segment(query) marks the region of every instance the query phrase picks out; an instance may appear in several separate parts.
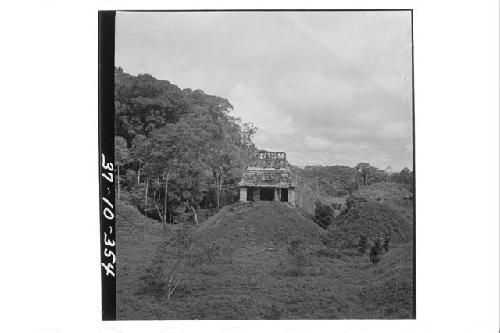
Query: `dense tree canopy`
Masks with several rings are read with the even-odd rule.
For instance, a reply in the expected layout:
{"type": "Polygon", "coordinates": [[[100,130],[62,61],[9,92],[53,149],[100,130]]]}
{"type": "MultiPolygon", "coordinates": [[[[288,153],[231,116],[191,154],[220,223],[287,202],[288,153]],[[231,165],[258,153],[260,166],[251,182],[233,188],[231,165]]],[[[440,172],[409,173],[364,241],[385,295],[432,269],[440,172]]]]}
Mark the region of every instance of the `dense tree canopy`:
{"type": "Polygon", "coordinates": [[[119,67],[115,71],[115,130],[117,153],[117,161],[122,168],[117,187],[122,190],[124,198],[134,204],[145,213],[166,223],[173,222],[178,209],[185,206],[193,212],[194,219],[197,223],[196,210],[201,207],[219,209],[220,206],[237,198],[236,185],[249,157],[255,149],[252,139],[256,129],[252,124],[243,123],[231,115],[233,107],[226,99],[205,94],[202,90],[181,89],[167,81],[158,80],[148,74],[133,76],[125,73],[119,67]]]}

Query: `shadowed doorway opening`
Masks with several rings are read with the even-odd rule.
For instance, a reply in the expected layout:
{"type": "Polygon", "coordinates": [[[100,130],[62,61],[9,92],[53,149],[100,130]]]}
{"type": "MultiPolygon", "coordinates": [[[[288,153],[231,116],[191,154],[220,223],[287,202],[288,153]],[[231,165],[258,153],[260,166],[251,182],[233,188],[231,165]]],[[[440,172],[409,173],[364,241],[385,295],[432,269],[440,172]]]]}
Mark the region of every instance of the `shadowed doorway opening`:
{"type": "Polygon", "coordinates": [[[288,189],[284,188],[282,188],[281,191],[281,201],[284,202],[288,202],[288,189]]]}
{"type": "Polygon", "coordinates": [[[274,188],[261,188],[260,191],[260,200],[263,201],[273,201],[274,199],[274,188]]]}

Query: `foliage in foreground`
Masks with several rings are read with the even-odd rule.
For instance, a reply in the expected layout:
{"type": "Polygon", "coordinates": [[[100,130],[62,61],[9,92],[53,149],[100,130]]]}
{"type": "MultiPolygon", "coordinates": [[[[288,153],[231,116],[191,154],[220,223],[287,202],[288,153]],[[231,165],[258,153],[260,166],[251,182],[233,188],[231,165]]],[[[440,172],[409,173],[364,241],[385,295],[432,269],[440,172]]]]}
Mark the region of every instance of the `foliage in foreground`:
{"type": "MultiPolygon", "coordinates": [[[[147,218],[130,215],[127,223],[136,226],[151,225],[137,233],[133,227],[122,229],[120,247],[120,268],[117,278],[117,318],[124,319],[311,319],[412,318],[412,244],[393,243],[388,253],[384,251],[378,265],[371,264],[367,253],[360,257],[356,248],[350,249],[335,248],[336,256],[314,255],[322,246],[321,241],[325,231],[312,222],[304,219],[292,209],[286,206],[272,203],[254,203],[246,205],[236,205],[226,208],[213,219],[191,229],[186,225],[169,225],[167,235],[159,235],[160,226],[147,218]],[[291,241],[300,238],[307,260],[299,276],[296,267],[288,248],[295,248],[291,241]],[[167,274],[161,269],[174,267],[177,258],[182,258],[177,286],[166,280],[167,274]]],[[[122,225],[123,214],[117,214],[118,224],[122,225]]],[[[370,238],[368,247],[374,243],[370,238]]]]}

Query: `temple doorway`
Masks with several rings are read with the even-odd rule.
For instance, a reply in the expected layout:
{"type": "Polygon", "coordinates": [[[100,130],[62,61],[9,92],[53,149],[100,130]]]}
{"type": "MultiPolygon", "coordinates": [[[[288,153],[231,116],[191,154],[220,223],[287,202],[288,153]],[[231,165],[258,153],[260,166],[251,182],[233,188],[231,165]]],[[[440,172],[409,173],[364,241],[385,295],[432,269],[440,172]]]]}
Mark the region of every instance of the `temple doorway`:
{"type": "Polygon", "coordinates": [[[247,201],[255,201],[254,192],[257,189],[255,189],[251,187],[247,188],[247,201]]]}
{"type": "Polygon", "coordinates": [[[260,200],[263,201],[273,201],[274,199],[274,188],[261,188],[260,191],[260,200]]]}
{"type": "Polygon", "coordinates": [[[288,189],[286,188],[281,188],[281,201],[284,202],[288,202],[288,189]]]}

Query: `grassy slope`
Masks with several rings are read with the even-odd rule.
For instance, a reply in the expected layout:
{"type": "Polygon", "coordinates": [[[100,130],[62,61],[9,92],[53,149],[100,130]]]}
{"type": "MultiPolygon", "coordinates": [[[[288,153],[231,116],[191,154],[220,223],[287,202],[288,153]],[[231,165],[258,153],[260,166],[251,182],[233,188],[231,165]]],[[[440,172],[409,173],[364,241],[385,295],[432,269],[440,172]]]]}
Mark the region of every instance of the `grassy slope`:
{"type": "Polygon", "coordinates": [[[155,255],[158,247],[161,243],[163,239],[161,225],[155,221],[149,219],[145,217],[134,207],[118,202],[116,219],[117,225],[117,284],[116,288],[117,298],[117,319],[126,319],[132,314],[138,316],[143,309],[148,306],[149,297],[135,293],[141,289],[143,284],[138,278],[144,271],[155,255]]]}
{"type": "Polygon", "coordinates": [[[407,318],[411,316],[412,244],[404,244],[390,250],[376,267],[370,264],[367,256],[360,256],[346,252],[339,260],[317,255],[322,245],[319,240],[324,231],[283,204],[262,202],[243,205],[226,206],[222,211],[196,228],[193,236],[199,243],[220,245],[222,254],[211,262],[206,262],[187,269],[183,282],[170,300],[159,293],[146,290],[141,278],[154,259],[174,257],[171,241],[162,237],[161,228],[150,221],[134,214],[132,207],[119,206],[117,220],[119,226],[126,219],[137,219],[140,224],[152,226],[131,239],[118,241],[117,314],[118,319],[312,319],[363,318],[407,318]],[[287,242],[293,238],[301,238],[304,242],[309,263],[305,268],[302,276],[297,277],[292,274],[293,265],[287,252],[287,242]]]}
{"type": "Polygon", "coordinates": [[[391,207],[404,217],[408,223],[413,224],[413,202],[409,201],[406,198],[414,195],[402,184],[389,182],[387,183],[383,182],[381,183],[376,183],[369,186],[360,188],[359,190],[353,193],[352,197],[355,199],[363,199],[383,203],[391,207]]]}
{"type": "Polygon", "coordinates": [[[412,238],[413,231],[411,225],[404,215],[400,214],[397,210],[393,209],[390,205],[370,201],[356,203],[354,206],[344,212],[336,218],[328,228],[330,234],[337,233],[337,238],[345,240],[349,244],[356,246],[359,240],[360,236],[364,236],[373,241],[376,237],[387,237],[391,242],[402,243],[409,242],[412,238]]]}

